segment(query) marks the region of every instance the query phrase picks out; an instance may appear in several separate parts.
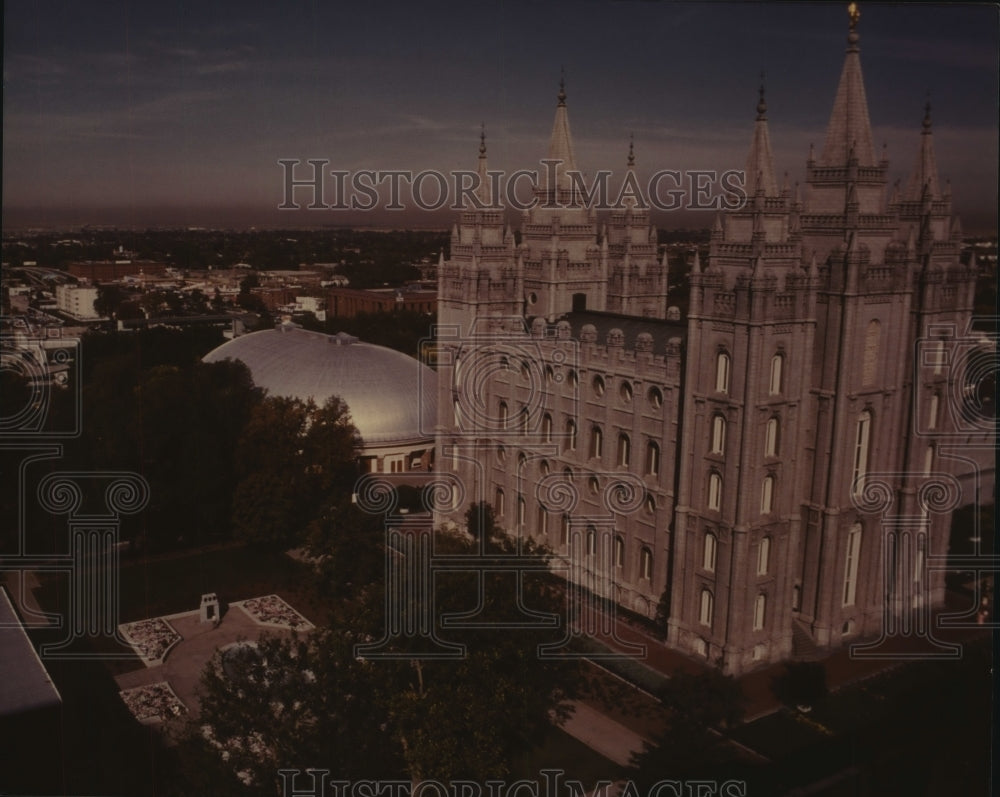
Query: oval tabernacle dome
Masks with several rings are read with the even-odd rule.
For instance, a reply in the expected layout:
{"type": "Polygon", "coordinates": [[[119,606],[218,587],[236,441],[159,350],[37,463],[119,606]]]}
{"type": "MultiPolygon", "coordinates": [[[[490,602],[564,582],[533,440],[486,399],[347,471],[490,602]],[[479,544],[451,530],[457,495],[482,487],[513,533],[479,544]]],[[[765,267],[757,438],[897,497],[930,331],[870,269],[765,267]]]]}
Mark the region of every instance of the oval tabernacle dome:
{"type": "Polygon", "coordinates": [[[431,440],[437,413],[437,373],[414,358],[387,348],[362,342],[346,333],[331,335],[309,331],[287,323],[275,329],[257,332],[235,338],[216,348],[203,358],[210,363],[227,359],[240,360],[247,365],[256,384],[273,395],[312,400],[321,406],[330,396],[337,395],[346,403],[366,448],[408,444],[431,440]]]}

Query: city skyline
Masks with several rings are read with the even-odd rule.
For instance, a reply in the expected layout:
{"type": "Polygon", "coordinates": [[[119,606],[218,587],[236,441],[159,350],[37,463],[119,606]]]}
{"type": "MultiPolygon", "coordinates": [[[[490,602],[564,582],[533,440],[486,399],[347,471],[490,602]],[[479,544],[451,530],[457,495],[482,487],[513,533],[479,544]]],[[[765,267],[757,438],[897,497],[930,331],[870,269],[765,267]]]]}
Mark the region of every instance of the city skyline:
{"type": "MultiPolygon", "coordinates": [[[[491,169],[537,168],[546,148],[560,75],[564,69],[577,166],[587,175],[606,168],[622,174],[632,135],[640,178],[660,169],[741,169],[750,143],[762,71],[777,175],[802,183],[810,143],[821,147],[847,33],[846,4],[616,3],[476,6],[382,3],[346,8],[249,9],[232,5],[94,8],[57,4],[5,7],[4,226],[69,224],[282,226],[341,224],[450,226],[454,211],[352,214],[341,211],[281,212],[283,177],[279,159],[327,159],[330,169],[473,169],[484,123],[491,169]]],[[[930,99],[940,176],[954,185],[954,204],[967,231],[995,231],[997,172],[997,9],[989,5],[861,5],[860,46],[876,147],[887,146],[891,179],[906,179],[916,158],[925,103],[930,99]]],[[[712,218],[664,214],[655,220],[663,226],[710,226],[712,218]]]]}

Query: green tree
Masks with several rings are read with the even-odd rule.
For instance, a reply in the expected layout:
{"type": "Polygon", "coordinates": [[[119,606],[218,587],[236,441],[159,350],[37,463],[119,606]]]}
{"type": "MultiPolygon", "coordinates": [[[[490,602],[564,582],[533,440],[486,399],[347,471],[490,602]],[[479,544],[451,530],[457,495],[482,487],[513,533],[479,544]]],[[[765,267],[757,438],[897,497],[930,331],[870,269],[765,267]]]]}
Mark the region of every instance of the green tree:
{"type": "Polygon", "coordinates": [[[742,720],[744,698],[738,682],[715,669],[696,674],[677,671],[657,696],[667,711],[667,728],[641,753],[634,755],[630,775],[642,792],[663,778],[687,778],[719,775],[736,762],[737,758],[733,748],[727,744],[724,733],[742,720]]]}
{"type": "Polygon", "coordinates": [[[359,640],[347,631],[318,630],[305,637],[280,638],[264,637],[253,645],[244,644],[216,654],[203,673],[200,688],[200,716],[190,724],[183,738],[182,753],[187,779],[204,794],[282,795],[281,769],[326,768],[338,779],[387,778],[405,774],[399,743],[388,729],[384,695],[385,682],[377,666],[354,658],[353,647],[359,640]]]}
{"type": "Polygon", "coordinates": [[[281,397],[267,397],[254,408],[237,445],[237,473],[239,478],[234,497],[234,525],[236,533],[246,541],[283,545],[301,544],[308,524],[322,515],[325,506],[349,494],[355,481],[360,438],[344,403],[333,396],[319,409],[310,401],[281,397]]]}

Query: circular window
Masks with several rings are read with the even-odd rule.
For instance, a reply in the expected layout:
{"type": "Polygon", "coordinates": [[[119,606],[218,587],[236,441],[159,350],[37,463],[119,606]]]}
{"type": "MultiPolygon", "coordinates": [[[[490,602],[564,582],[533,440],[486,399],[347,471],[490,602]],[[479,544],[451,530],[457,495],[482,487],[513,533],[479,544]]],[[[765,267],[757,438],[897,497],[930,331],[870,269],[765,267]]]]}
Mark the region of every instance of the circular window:
{"type": "Polygon", "coordinates": [[[598,375],[593,378],[592,385],[593,390],[595,394],[600,397],[604,395],[605,391],[605,384],[604,379],[598,375]]]}
{"type": "Polygon", "coordinates": [[[599,479],[595,476],[591,476],[588,482],[589,490],[591,494],[595,495],[599,494],[600,490],[600,484],[599,479]]]}
{"type": "Polygon", "coordinates": [[[633,389],[630,383],[626,381],[623,381],[620,386],[619,393],[621,401],[626,404],[631,404],[633,397],[633,389]]]}
{"type": "Polygon", "coordinates": [[[648,514],[654,514],[656,510],[656,503],[655,498],[651,495],[647,495],[645,502],[645,509],[648,514]]]}
{"type": "Polygon", "coordinates": [[[663,395],[659,388],[655,387],[650,387],[648,394],[648,400],[650,405],[655,409],[661,408],[663,403],[663,395]]]}
{"type": "Polygon", "coordinates": [[[548,475],[550,472],[550,468],[549,464],[547,460],[541,460],[539,466],[540,472],[544,475],[548,475]]]}
{"type": "Polygon", "coordinates": [[[528,301],[530,305],[536,304],[538,299],[536,292],[531,292],[528,297],[528,301]]]}

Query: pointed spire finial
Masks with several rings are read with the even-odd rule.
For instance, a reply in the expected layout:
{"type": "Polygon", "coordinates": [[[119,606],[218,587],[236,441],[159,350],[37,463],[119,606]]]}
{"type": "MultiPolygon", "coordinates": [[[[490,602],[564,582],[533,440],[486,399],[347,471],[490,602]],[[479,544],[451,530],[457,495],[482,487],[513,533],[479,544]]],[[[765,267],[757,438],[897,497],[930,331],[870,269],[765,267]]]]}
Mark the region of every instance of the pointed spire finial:
{"type": "Polygon", "coordinates": [[[757,120],[766,120],[766,110],[767,110],[765,98],[765,74],[762,70],[760,74],[759,97],[757,108],[757,120]]]}
{"type": "Polygon", "coordinates": [[[859,39],[859,35],[857,31],[857,27],[861,14],[856,2],[851,2],[848,7],[849,23],[849,30],[848,39],[849,51],[857,51],[857,46],[859,39]]]}
{"type": "Polygon", "coordinates": [[[486,152],[485,124],[483,121],[481,124],[481,128],[480,143],[479,152],[481,156],[485,156],[486,152]]]}
{"type": "Polygon", "coordinates": [[[557,97],[559,106],[564,106],[566,101],[565,82],[565,72],[564,67],[561,67],[560,82],[560,89],[557,97]]]}
{"type": "Polygon", "coordinates": [[[923,131],[928,132],[931,130],[932,123],[931,116],[931,110],[930,93],[928,89],[925,105],[925,115],[922,124],[923,131]]]}
{"type": "Polygon", "coordinates": [[[634,146],[634,133],[630,133],[630,139],[628,156],[627,163],[628,167],[630,168],[634,167],[635,163],[634,146]]]}

